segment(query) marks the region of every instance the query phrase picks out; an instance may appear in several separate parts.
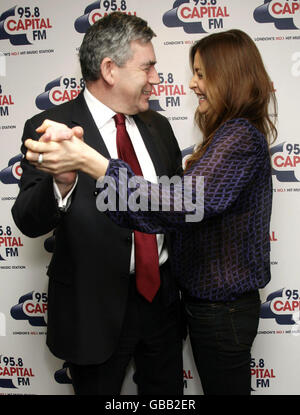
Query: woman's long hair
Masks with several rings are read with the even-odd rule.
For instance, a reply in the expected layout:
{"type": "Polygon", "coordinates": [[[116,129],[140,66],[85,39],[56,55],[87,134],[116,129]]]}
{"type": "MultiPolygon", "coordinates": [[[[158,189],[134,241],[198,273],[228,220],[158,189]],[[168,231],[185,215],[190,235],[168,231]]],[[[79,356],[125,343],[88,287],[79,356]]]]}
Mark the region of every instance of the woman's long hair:
{"type": "Polygon", "coordinates": [[[205,153],[216,131],[222,124],[231,119],[240,117],[248,119],[256,128],[264,134],[269,144],[277,138],[277,131],[274,124],[271,120],[269,112],[269,104],[273,103],[273,112],[272,116],[277,117],[277,104],[273,86],[264,66],[261,56],[253,40],[245,32],[235,29],[229,31],[212,34],[200,40],[192,46],[190,54],[191,65],[193,66],[195,54],[199,52],[203,66],[204,78],[206,85],[206,93],[210,106],[206,113],[202,114],[197,110],[195,114],[195,120],[203,134],[203,141],[187,161],[186,169],[188,168],[205,153]]]}

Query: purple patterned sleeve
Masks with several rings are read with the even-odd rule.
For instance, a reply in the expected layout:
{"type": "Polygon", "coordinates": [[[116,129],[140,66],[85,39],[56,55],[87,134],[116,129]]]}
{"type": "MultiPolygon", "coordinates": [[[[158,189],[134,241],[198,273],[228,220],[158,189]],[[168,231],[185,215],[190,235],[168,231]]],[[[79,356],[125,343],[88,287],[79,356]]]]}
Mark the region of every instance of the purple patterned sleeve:
{"type": "Polygon", "coordinates": [[[245,119],[235,119],[226,123],[217,131],[209,148],[203,157],[189,169],[183,177],[177,177],[172,185],[169,180],[159,180],[159,184],[154,184],[134,175],[129,166],[121,160],[114,159],[110,161],[104,182],[109,183],[108,186],[101,185],[97,199],[97,209],[104,211],[118,225],[148,233],[163,233],[177,231],[182,227],[197,226],[202,220],[218,215],[227,210],[234,204],[241,194],[247,192],[247,186],[258,172],[268,156],[268,148],[267,143],[263,135],[245,119]],[[105,204],[105,197],[111,199],[105,204]],[[106,191],[109,186],[110,192],[106,191]]]}

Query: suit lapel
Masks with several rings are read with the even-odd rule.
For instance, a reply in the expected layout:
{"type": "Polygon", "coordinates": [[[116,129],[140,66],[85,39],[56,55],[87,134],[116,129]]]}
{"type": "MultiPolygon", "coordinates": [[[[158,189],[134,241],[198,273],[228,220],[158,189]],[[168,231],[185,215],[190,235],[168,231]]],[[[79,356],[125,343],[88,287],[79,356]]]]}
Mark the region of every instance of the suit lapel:
{"type": "Polygon", "coordinates": [[[109,159],[111,158],[107,148],[90,112],[86,103],[82,91],[74,101],[73,111],[72,116],[72,122],[74,126],[81,126],[84,130],[84,139],[87,144],[92,147],[100,153],[105,157],[109,159]]]}

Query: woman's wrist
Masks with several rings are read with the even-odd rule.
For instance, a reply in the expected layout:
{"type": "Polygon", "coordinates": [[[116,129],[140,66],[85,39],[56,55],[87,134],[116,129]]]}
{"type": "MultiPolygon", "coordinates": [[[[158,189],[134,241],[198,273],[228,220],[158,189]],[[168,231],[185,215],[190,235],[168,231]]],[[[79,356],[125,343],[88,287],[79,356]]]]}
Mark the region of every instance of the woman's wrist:
{"type": "Polygon", "coordinates": [[[109,160],[104,157],[99,153],[95,150],[90,147],[88,151],[84,151],[81,163],[81,167],[80,169],[92,177],[97,180],[100,177],[104,176],[107,170],[109,162],[109,160]]]}

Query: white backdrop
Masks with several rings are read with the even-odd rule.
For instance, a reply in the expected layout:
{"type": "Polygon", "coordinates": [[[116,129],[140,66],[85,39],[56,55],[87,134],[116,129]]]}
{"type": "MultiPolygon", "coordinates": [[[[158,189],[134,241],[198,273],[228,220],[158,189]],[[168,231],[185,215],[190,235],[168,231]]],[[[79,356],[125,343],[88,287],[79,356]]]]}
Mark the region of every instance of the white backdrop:
{"type": "MultiPolygon", "coordinates": [[[[259,330],[252,352],[252,381],[253,395],[300,395],[300,360],[299,356],[300,338],[300,284],[298,279],[300,183],[300,134],[299,130],[300,72],[300,0],[108,0],[104,1],[78,0],[1,0],[0,15],[0,213],[0,394],[28,394],[71,395],[72,389],[63,362],[52,356],[45,344],[47,325],[47,267],[51,255],[43,246],[49,235],[35,239],[30,239],[21,234],[13,222],[10,211],[17,194],[20,175],[20,142],[25,120],[40,111],[76,97],[82,86],[77,54],[84,34],[88,26],[106,13],[116,9],[145,18],[158,36],[154,40],[161,83],[153,89],[151,106],[169,118],[182,151],[202,139],[194,123],[194,110],[197,103],[188,86],[191,74],[188,59],[190,46],[195,41],[209,33],[236,28],[246,31],[254,40],[260,50],[276,91],[279,107],[278,139],[272,146],[274,197],[271,230],[272,281],[261,292],[262,303],[259,330]]],[[[203,394],[188,342],[184,346],[184,378],[186,395],[203,394]]],[[[136,394],[130,367],[123,389],[123,394],[136,394]]]]}

